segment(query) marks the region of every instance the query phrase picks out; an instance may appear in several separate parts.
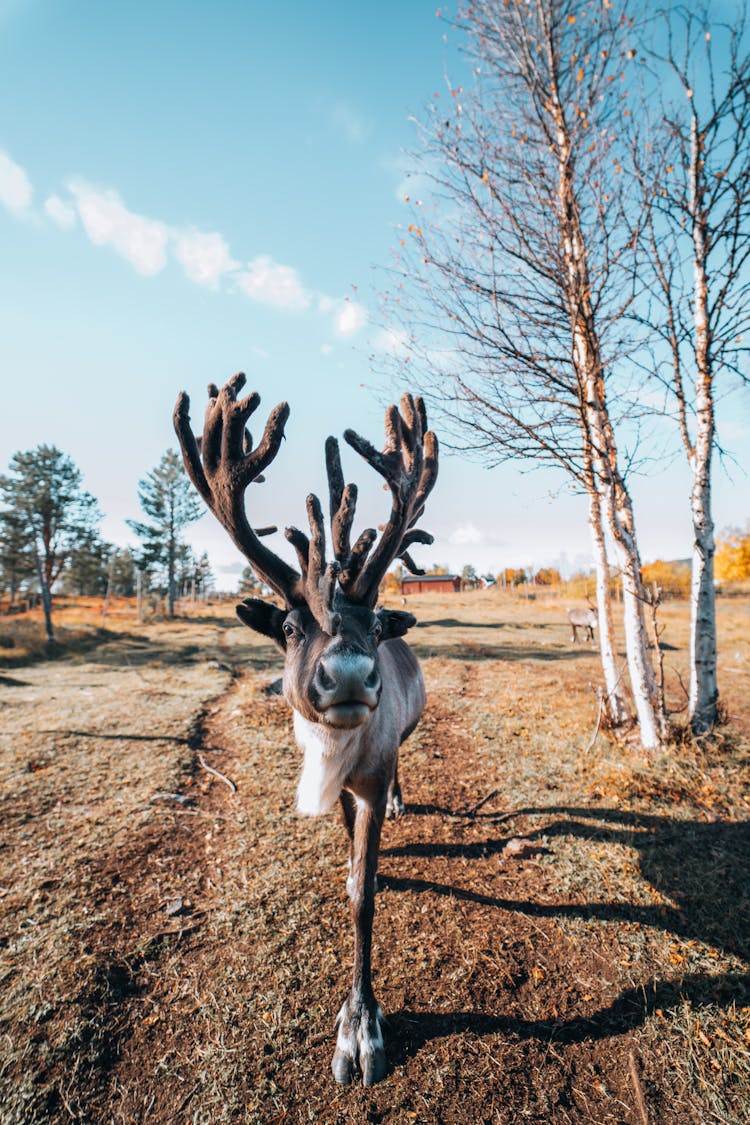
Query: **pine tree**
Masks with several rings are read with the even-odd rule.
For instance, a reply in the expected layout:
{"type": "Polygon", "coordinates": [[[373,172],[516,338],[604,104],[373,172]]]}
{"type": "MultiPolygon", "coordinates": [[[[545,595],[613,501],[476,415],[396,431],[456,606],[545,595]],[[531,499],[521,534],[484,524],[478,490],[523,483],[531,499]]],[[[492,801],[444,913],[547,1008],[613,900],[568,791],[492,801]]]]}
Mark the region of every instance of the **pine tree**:
{"type": "Polygon", "coordinates": [[[242,571],[239,582],[238,593],[240,597],[253,597],[262,596],[263,591],[261,583],[250,566],[245,566],[242,571]]]}
{"type": "Polygon", "coordinates": [[[63,588],[65,592],[74,595],[89,597],[103,595],[106,591],[108,583],[109,565],[114,548],[103,540],[96,529],[92,529],[72,553],[63,573],[63,588]]]}
{"type": "Polygon", "coordinates": [[[34,572],[32,541],[25,518],[13,509],[0,513],[0,585],[9,595],[9,603],[12,608],[22,583],[33,578],[34,572]]]}
{"type": "Polygon", "coordinates": [[[162,568],[166,575],[170,617],[174,616],[177,569],[182,546],[181,531],[204,513],[204,507],[193,492],[178,454],[169,449],[162,457],[158,466],[139,482],[138,494],[141,507],[150,522],[127,520],[128,524],[143,543],[138,564],[146,569],[162,568]]]}
{"type": "MultiPolygon", "coordinates": [[[[67,563],[76,550],[94,534],[101,518],[95,498],[81,487],[82,474],[70,457],[55,447],[42,444],[32,450],[15,454],[11,460],[8,475],[0,477],[0,497],[19,524],[28,534],[28,546],[23,556],[36,568],[43,603],[47,636],[50,641],[54,640],[51,610],[51,590],[67,563]]],[[[7,512],[3,521],[8,526],[7,512]]]]}
{"type": "Polygon", "coordinates": [[[129,548],[114,548],[114,553],[110,561],[110,571],[112,579],[112,592],[123,597],[132,597],[136,591],[136,571],[135,558],[129,548]]]}

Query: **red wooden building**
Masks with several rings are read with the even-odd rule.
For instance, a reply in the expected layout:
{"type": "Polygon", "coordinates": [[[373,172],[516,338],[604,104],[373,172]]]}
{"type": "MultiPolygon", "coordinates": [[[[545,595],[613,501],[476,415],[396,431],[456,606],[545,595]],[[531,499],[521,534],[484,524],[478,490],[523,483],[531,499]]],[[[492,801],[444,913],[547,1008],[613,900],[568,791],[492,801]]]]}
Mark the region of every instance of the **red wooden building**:
{"type": "Polygon", "coordinates": [[[401,579],[401,589],[402,595],[429,593],[436,593],[461,592],[461,580],[459,576],[453,575],[424,575],[422,576],[406,576],[401,579]]]}

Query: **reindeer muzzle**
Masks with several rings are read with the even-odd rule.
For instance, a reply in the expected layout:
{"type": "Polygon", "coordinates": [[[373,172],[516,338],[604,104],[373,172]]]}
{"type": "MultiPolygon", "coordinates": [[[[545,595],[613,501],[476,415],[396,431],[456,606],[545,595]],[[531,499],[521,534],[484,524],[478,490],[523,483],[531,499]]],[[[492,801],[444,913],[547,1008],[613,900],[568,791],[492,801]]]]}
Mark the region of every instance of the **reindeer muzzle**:
{"type": "Polygon", "coordinates": [[[349,728],[359,726],[378,705],[381,687],[381,679],[375,660],[370,655],[348,652],[335,652],[320,658],[313,681],[316,699],[316,707],[327,724],[337,727],[349,728]]]}

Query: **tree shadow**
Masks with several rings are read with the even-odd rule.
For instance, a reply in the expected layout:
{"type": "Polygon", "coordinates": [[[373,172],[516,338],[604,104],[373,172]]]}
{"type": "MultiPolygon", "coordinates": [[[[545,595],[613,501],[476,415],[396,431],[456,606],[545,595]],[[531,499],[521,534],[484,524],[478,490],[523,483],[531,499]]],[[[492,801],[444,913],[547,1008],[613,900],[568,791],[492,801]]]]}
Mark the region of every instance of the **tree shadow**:
{"type": "Polygon", "coordinates": [[[698,939],[750,960],[750,821],[701,821],[627,812],[612,808],[588,809],[584,807],[554,806],[525,811],[531,815],[563,815],[532,834],[530,838],[572,836],[592,842],[611,841],[633,848],[638,852],[641,874],[655,889],[676,905],[670,915],[675,925],[667,927],[679,935],[698,939]],[[589,825],[571,817],[595,822],[589,825]]]}
{"type": "Polygon", "coordinates": [[[422,660],[435,656],[467,662],[490,660],[550,662],[590,658],[596,655],[593,649],[578,649],[535,647],[531,643],[524,645],[493,645],[472,643],[471,647],[458,643],[451,645],[437,644],[433,646],[425,642],[418,642],[410,645],[416,656],[422,660]]]}
{"type": "MultiPolygon", "coordinates": [[[[502,852],[510,837],[505,837],[469,843],[455,842],[417,842],[401,846],[381,849],[380,855],[386,857],[409,856],[423,858],[437,857],[471,859],[485,859],[502,852]]],[[[537,847],[533,850],[536,855],[549,853],[549,848],[537,847]]],[[[412,881],[395,879],[391,882],[407,884],[412,881]]],[[[440,894],[441,884],[430,884],[440,894]]],[[[383,876],[384,884],[389,886],[388,877],[383,876]]],[[[406,889],[406,886],[398,886],[393,889],[406,889]]],[[[408,889],[419,890],[417,885],[408,889]]]]}
{"type": "Polygon", "coordinates": [[[571,629],[562,617],[559,622],[533,622],[477,621],[465,621],[452,618],[445,618],[432,620],[419,620],[416,628],[438,627],[443,628],[490,629],[538,630],[553,629],[563,627],[571,629]]]}
{"type": "Polygon", "coordinates": [[[70,729],[40,729],[37,733],[44,735],[56,735],[64,737],[88,738],[105,741],[174,743],[194,747],[198,744],[197,738],[177,736],[167,733],[159,735],[148,735],[124,732],[108,733],[70,729]]]}
{"type": "MultiPolygon", "coordinates": [[[[219,616],[185,613],[176,613],[174,618],[163,617],[163,622],[188,626],[197,624],[214,626],[218,630],[232,629],[236,628],[241,629],[243,627],[232,610],[224,616],[219,616]]],[[[238,603],[243,599],[237,598],[238,603]]]]}
{"type": "MultiPolygon", "coordinates": [[[[671,932],[680,937],[697,939],[750,960],[750,821],[698,821],[596,808],[553,806],[517,809],[502,816],[564,816],[523,835],[526,840],[543,845],[549,838],[569,836],[590,842],[611,842],[625,845],[638,851],[641,876],[674,905],[642,905],[625,902],[538,903],[483,895],[447,884],[383,875],[379,877],[382,884],[396,890],[439,894],[539,917],[573,917],[591,920],[637,922],[671,932]]],[[[382,856],[440,856],[471,859],[485,858],[501,852],[511,836],[493,837],[474,842],[413,842],[381,851],[382,856]]],[[[411,812],[445,812],[433,806],[409,806],[411,812]]]]}
{"type": "MultiPolygon", "coordinates": [[[[669,905],[646,905],[624,901],[543,902],[496,896],[437,881],[379,874],[380,885],[390,891],[442,896],[539,919],[574,919],[646,925],[686,940],[697,940],[750,962],[750,821],[709,822],[626,812],[617,809],[558,806],[518,808],[501,816],[451,812],[434,805],[409,806],[412,813],[461,816],[489,822],[520,817],[544,817],[546,822],[537,829],[523,832],[524,838],[542,845],[557,837],[572,837],[591,843],[620,843],[637,850],[642,878],[669,901],[669,905]]],[[[672,979],[652,979],[625,990],[612,1002],[589,1014],[577,1014],[568,1019],[525,1020],[499,1014],[465,1011],[446,1013],[417,1012],[405,1009],[389,1017],[393,1044],[389,1055],[397,1066],[430,1040],[464,1032],[480,1035],[502,1032],[524,1038],[569,1044],[623,1034],[640,1026],[654,1010],[672,1008],[686,998],[693,1006],[747,1004],[750,997],[750,972],[678,974],[672,979]]],[[[484,858],[501,852],[509,837],[492,836],[469,843],[410,843],[382,851],[383,856],[439,856],[468,859],[484,858]]]]}
{"type": "Polygon", "coordinates": [[[176,667],[194,665],[208,661],[215,662],[231,671],[230,665],[245,670],[266,672],[277,675],[282,665],[278,650],[271,644],[237,644],[228,648],[215,643],[194,643],[180,644],[168,636],[152,639],[122,634],[92,653],[89,659],[90,663],[107,667],[126,665],[138,669],[152,665],[160,665],[176,667]]]}
{"type": "Polygon", "coordinates": [[[389,1059],[394,1068],[403,1065],[432,1040],[467,1033],[479,1036],[500,1033],[523,1040],[538,1040],[548,1046],[552,1041],[563,1046],[624,1035],[640,1027],[655,1010],[668,1011],[687,1001],[693,1008],[711,1005],[722,1007],[746,1003],[750,997],[750,974],[734,973],[714,977],[701,974],[686,975],[674,980],[653,979],[621,992],[611,1004],[599,1007],[589,1015],[577,1015],[570,1019],[548,1019],[524,1020],[513,1016],[467,1011],[442,1013],[404,1009],[388,1015],[389,1059]]]}
{"type": "Polygon", "coordinates": [[[51,663],[94,653],[99,646],[115,641],[119,634],[97,626],[76,627],[61,624],[55,619],[55,639],[51,642],[46,640],[30,650],[22,646],[10,655],[4,655],[0,660],[0,668],[14,669],[33,666],[42,663],[51,663]]]}
{"type": "Polygon", "coordinates": [[[21,680],[7,675],[0,674],[0,684],[8,687],[25,686],[29,686],[28,681],[21,680]]]}

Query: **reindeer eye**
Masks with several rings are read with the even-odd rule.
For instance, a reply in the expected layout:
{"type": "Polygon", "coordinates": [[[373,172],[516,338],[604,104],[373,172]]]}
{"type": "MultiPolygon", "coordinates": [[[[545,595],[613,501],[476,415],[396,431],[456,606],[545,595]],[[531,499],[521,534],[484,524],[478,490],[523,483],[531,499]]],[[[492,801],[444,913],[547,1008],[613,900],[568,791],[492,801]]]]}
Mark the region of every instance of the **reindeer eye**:
{"type": "Polygon", "coordinates": [[[295,635],[296,631],[294,625],[288,622],[285,622],[282,627],[284,633],[287,638],[290,638],[295,635]]]}
{"type": "Polygon", "coordinates": [[[382,625],[380,621],[376,619],[373,624],[371,630],[372,635],[377,639],[381,637],[382,631],[382,625]]]}

